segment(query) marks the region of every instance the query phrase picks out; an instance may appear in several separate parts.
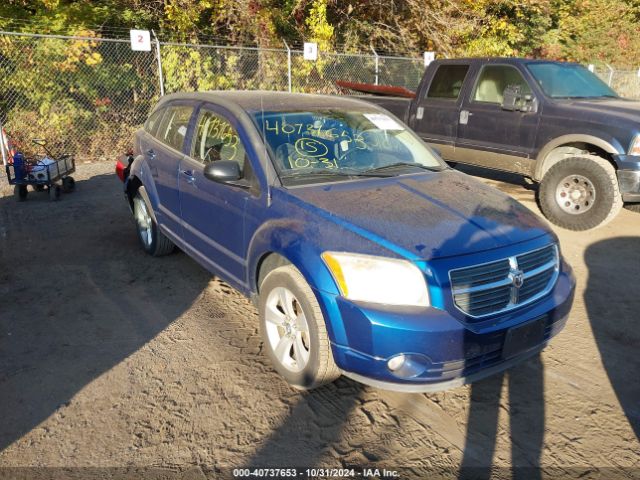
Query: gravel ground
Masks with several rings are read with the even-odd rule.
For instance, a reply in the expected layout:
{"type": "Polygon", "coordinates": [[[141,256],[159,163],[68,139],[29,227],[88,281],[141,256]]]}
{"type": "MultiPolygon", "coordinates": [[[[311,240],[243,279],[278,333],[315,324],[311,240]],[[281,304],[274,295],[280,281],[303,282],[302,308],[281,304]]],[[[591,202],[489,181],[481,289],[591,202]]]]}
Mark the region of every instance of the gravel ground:
{"type": "MultiPolygon", "coordinates": [[[[261,352],[256,312],[250,302],[181,253],[155,260],[141,251],[111,163],[92,163],[78,166],[77,191],[52,204],[45,194],[30,193],[29,201],[17,204],[4,181],[0,189],[0,461],[0,479],[63,475],[63,470],[10,468],[15,467],[65,467],[64,474],[72,478],[109,477],[125,471],[159,479],[174,472],[175,478],[228,478],[232,467],[261,466],[311,466],[329,468],[351,465],[398,470],[400,478],[455,477],[461,465],[471,466],[474,477],[511,478],[510,467],[544,467],[543,477],[640,478],[640,308],[638,278],[640,267],[640,214],[624,211],[606,227],[590,232],[558,231],[564,255],[575,270],[578,283],[575,303],[567,327],[540,356],[500,376],[439,394],[400,394],[371,389],[346,379],[306,394],[292,390],[275,374],[261,352]]],[[[506,182],[487,179],[538,213],[532,190],[516,177],[505,177],[506,182]]],[[[521,471],[522,478],[540,478],[540,470],[521,471]]]]}

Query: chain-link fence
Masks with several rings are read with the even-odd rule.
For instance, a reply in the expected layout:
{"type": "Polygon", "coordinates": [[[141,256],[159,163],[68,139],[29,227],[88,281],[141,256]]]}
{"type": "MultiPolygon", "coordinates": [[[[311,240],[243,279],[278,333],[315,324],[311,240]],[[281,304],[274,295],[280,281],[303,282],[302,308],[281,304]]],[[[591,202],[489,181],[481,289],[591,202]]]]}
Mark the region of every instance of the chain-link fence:
{"type": "Polygon", "coordinates": [[[320,52],[317,61],[303,60],[303,52],[295,50],[165,43],[153,43],[151,52],[132,51],[129,41],[89,37],[72,37],[0,32],[0,120],[15,142],[28,152],[31,138],[46,138],[53,151],[74,153],[79,159],[109,159],[125,151],[130,142],[133,131],[141,125],[151,108],[161,95],[161,83],[165,92],[231,89],[254,89],[317,93],[341,93],[335,82],[339,80],[404,86],[410,89],[416,88],[424,69],[422,60],[400,57],[320,52]]]}
{"type": "Polygon", "coordinates": [[[130,141],[131,133],[136,126],[142,123],[159,94],[157,61],[151,53],[131,51],[130,42],[89,38],[44,37],[0,34],[0,119],[12,138],[28,153],[31,138],[46,138],[54,152],[77,152],[81,157],[96,158],[112,156],[115,151],[121,152],[130,141]]]}
{"type": "Polygon", "coordinates": [[[629,70],[615,69],[611,67],[603,66],[594,67],[594,72],[604,81],[616,91],[622,97],[633,99],[640,99],[640,78],[638,70],[629,70]]]}

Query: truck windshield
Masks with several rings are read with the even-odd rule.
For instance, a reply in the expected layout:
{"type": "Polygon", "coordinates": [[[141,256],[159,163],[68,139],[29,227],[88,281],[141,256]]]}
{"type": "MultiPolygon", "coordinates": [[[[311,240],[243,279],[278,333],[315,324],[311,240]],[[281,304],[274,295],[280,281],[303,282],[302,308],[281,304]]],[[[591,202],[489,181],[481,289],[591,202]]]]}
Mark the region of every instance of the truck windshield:
{"type": "Polygon", "coordinates": [[[312,110],[308,111],[252,111],[255,122],[269,149],[280,177],[285,184],[295,184],[375,176],[384,177],[427,170],[442,170],[447,166],[413,133],[392,117],[379,111],[312,110]]]}
{"type": "Polygon", "coordinates": [[[570,64],[548,63],[528,63],[528,68],[547,96],[554,98],[588,98],[609,97],[618,98],[616,92],[594,74],[587,69],[580,65],[570,64]]]}

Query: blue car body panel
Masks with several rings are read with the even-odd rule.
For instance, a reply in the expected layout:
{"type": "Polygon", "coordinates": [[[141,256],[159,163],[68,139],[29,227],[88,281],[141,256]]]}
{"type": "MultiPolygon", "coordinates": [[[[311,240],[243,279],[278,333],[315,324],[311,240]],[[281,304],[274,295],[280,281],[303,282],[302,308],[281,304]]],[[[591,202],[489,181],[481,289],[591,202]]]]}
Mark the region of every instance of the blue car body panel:
{"type": "MultiPolygon", "coordinates": [[[[508,328],[541,318],[545,325],[545,343],[564,326],[576,286],[569,266],[562,262],[556,284],[549,294],[532,304],[480,320],[470,318],[454,306],[448,272],[453,269],[506,258],[556,243],[557,239],[538,218],[509,196],[453,170],[417,173],[388,178],[368,178],[287,188],[277,184],[265,160],[266,151],[250,118],[221,95],[196,103],[183,152],[174,152],[172,160],[163,152],[162,165],[167,165],[165,185],[161,186],[152,160],[143,154],[149,149],[160,150],[158,141],[142,130],[136,135],[136,148],[140,153],[133,162],[128,182],[137,179],[146,189],[161,228],[175,243],[203,266],[249,297],[258,294],[258,268],[266,255],[279,254],[298,268],[316,295],[326,322],[336,363],[343,371],[395,385],[435,383],[466,376],[504,361],[499,354],[508,328]],[[352,302],[341,297],[335,282],[320,255],[325,251],[341,251],[405,259],[415,263],[427,279],[431,303],[429,308],[398,307],[352,302]],[[202,108],[215,110],[231,120],[245,146],[248,160],[254,173],[256,189],[250,190],[214,182],[203,177],[202,165],[188,158],[197,115],[202,108]],[[401,352],[424,356],[431,366],[422,375],[409,379],[397,379],[386,367],[387,359],[401,352]],[[161,198],[169,191],[170,201],[161,198]],[[168,185],[175,185],[175,193],[168,185]]],[[[184,100],[179,96],[164,100],[164,105],[184,100]]]]}

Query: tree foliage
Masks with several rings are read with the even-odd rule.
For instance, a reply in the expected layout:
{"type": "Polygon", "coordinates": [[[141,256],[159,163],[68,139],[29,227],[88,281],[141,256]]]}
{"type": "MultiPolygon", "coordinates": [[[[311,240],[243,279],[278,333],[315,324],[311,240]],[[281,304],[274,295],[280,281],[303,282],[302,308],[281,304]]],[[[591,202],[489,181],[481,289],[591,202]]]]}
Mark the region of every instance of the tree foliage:
{"type": "MultiPolygon", "coordinates": [[[[167,92],[235,88],[284,90],[287,86],[287,53],[281,50],[232,49],[188,46],[183,44],[222,45],[226,44],[283,49],[283,41],[298,50],[302,41],[316,41],[323,54],[316,62],[305,62],[299,53],[292,56],[292,72],[295,91],[335,92],[335,85],[326,78],[371,82],[374,69],[374,58],[328,54],[333,51],[393,53],[418,57],[422,51],[432,50],[440,57],[471,56],[527,56],[638,67],[640,48],[640,0],[399,0],[72,0],[3,0],[0,4],[0,30],[80,36],[84,39],[35,38],[0,35],[0,119],[25,139],[42,135],[63,147],[95,158],[123,150],[131,132],[141,123],[158,96],[156,53],[132,52],[127,42],[99,42],[99,38],[128,38],[130,28],[152,29],[165,44],[160,48],[167,92]]],[[[414,87],[422,69],[420,62],[385,62],[381,58],[380,81],[414,87]]]]}
{"type": "Polygon", "coordinates": [[[635,0],[488,0],[300,0],[5,0],[0,7],[0,29],[73,33],[90,30],[105,36],[126,33],[126,29],[133,27],[155,29],[162,38],[190,42],[212,40],[281,48],[283,39],[292,44],[305,40],[317,41],[323,50],[369,51],[371,46],[382,52],[418,54],[425,50],[434,50],[441,56],[484,55],[522,55],[586,61],[601,61],[627,66],[634,65],[640,51],[640,2],[635,0]]]}

